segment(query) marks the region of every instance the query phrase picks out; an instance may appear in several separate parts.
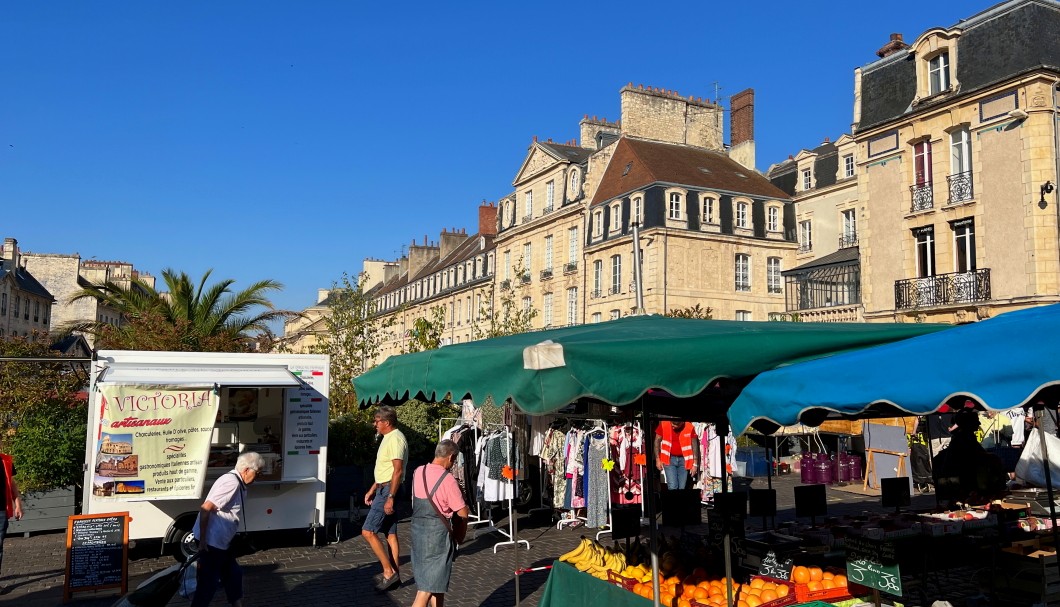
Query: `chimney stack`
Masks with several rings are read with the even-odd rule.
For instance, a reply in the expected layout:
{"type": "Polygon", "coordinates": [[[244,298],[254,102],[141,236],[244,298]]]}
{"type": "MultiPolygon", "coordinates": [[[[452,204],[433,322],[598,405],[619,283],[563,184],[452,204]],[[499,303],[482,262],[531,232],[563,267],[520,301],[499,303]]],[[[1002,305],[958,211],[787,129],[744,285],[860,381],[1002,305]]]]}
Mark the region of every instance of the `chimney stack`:
{"type": "Polygon", "coordinates": [[[483,203],[479,207],[478,218],[479,216],[478,227],[478,233],[481,235],[497,235],[497,207],[492,203],[483,203]]]}
{"type": "Polygon", "coordinates": [[[902,34],[898,33],[892,33],[887,44],[880,48],[876,53],[881,59],[894,53],[909,47],[910,46],[904,43],[902,34]]]}
{"type": "Polygon", "coordinates": [[[730,97],[730,142],[729,157],[750,170],[755,170],[754,114],[754,90],[749,88],[730,97]]]}

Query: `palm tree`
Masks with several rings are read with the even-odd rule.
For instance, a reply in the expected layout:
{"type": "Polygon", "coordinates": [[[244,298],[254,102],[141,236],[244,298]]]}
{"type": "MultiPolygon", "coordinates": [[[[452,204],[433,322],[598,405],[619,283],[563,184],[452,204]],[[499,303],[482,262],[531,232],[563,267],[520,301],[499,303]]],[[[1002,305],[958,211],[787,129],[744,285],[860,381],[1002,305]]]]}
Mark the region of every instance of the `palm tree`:
{"type": "Polygon", "coordinates": [[[70,302],[91,298],[119,312],[123,321],[118,327],[99,321],[77,323],[65,329],[82,331],[97,336],[97,347],[129,349],[197,351],[248,351],[261,336],[273,337],[269,323],[290,318],[298,313],[276,309],[266,294],[283,288],[281,283],[271,280],[258,281],[238,292],[232,291],[233,279],[228,279],[206,286],[212,271],[208,269],[196,286],[186,273],[167,268],[161,273],[167,290],[162,292],[138,278],[133,278],[127,286],[109,281],[89,284],[73,295],[70,302]]]}

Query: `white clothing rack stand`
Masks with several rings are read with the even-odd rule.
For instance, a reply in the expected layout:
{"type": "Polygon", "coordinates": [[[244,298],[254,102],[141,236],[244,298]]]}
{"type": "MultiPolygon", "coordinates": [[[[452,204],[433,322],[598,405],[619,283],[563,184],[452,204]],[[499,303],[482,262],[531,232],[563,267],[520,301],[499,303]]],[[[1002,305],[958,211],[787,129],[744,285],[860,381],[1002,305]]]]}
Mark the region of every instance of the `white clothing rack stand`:
{"type": "Polygon", "coordinates": [[[509,424],[486,424],[487,428],[491,427],[501,429],[507,434],[508,448],[506,452],[506,464],[513,473],[510,490],[507,500],[508,506],[508,531],[498,528],[494,525],[485,531],[496,531],[508,539],[495,544],[493,548],[494,554],[500,546],[525,544],[527,549],[531,549],[529,541],[517,538],[515,529],[517,512],[514,505],[514,501],[518,480],[518,474],[512,467],[512,453],[515,448],[515,437],[509,424]]]}
{"type": "MultiPolygon", "coordinates": [[[[481,502],[477,491],[477,487],[473,486],[469,492],[475,503],[474,511],[469,513],[467,526],[471,528],[478,525],[486,525],[493,526],[493,522],[488,513],[484,519],[482,515],[481,502]]],[[[464,424],[468,424],[473,433],[475,440],[475,444],[477,449],[479,434],[478,427],[475,421],[463,418],[440,418],[438,422],[439,436],[440,441],[445,432],[443,422],[449,421],[464,424]]],[[[470,483],[473,479],[465,479],[465,483],[470,483]]]]}

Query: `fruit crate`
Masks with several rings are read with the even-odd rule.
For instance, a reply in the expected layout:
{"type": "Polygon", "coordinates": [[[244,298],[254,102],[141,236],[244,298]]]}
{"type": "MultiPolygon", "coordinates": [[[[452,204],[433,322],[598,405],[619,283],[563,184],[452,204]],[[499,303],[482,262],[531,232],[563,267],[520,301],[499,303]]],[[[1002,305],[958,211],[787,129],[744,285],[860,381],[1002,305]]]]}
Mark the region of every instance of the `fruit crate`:
{"type": "MultiPolygon", "coordinates": [[[[813,601],[820,601],[828,603],[846,600],[854,598],[854,595],[867,590],[863,587],[856,584],[850,584],[848,580],[848,586],[828,589],[816,590],[810,590],[807,584],[795,583],[795,593],[798,604],[807,603],[813,601]]],[[[828,567],[825,571],[838,575],[846,576],[846,571],[828,567]]]]}
{"type": "Polygon", "coordinates": [[[635,586],[638,582],[636,579],[623,576],[613,571],[608,570],[608,582],[623,588],[628,591],[632,592],[635,586]]]}
{"type": "Polygon", "coordinates": [[[793,582],[767,576],[756,575],[751,577],[751,581],[758,579],[780,586],[781,585],[788,587],[788,595],[780,597],[767,603],[761,603],[759,607],[784,607],[798,603],[796,584],[793,582]]]}
{"type": "Polygon", "coordinates": [[[1015,542],[1012,548],[1002,550],[998,566],[1007,573],[1002,583],[1014,590],[1033,595],[1037,602],[1051,607],[1060,605],[1060,573],[1057,568],[1057,555],[1047,547],[1044,551],[1036,539],[1028,542],[1015,542]]]}

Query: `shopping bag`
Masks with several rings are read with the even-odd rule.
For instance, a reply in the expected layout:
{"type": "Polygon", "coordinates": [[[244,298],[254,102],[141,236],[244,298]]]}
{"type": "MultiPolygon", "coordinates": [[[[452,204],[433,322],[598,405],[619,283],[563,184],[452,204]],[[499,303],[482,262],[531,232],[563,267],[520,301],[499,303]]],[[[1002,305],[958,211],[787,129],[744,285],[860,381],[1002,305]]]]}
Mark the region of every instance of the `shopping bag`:
{"type": "Polygon", "coordinates": [[[1053,487],[1060,486],[1060,439],[1049,433],[1043,433],[1040,429],[1036,429],[1027,436],[1023,451],[1015,469],[1015,474],[1029,484],[1040,487],[1046,486],[1044,467],[1042,461],[1040,437],[1045,436],[1050,462],[1049,468],[1053,487]]]}
{"type": "Polygon", "coordinates": [[[182,569],[180,577],[180,584],[177,592],[183,597],[189,599],[193,598],[196,589],[198,564],[197,560],[193,560],[182,569]]]}

